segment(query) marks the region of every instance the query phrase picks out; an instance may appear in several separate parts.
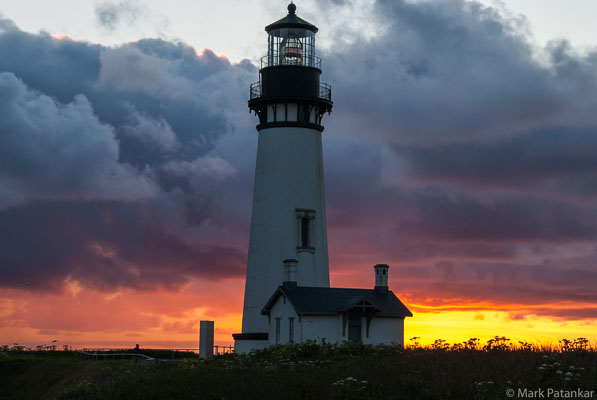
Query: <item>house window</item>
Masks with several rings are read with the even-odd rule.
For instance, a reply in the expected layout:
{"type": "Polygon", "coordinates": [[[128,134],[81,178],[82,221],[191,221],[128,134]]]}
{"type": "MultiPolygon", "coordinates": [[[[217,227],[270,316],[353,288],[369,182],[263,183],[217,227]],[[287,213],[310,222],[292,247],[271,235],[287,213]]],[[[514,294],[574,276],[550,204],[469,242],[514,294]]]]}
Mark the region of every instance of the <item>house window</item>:
{"type": "Polygon", "coordinates": [[[297,234],[297,250],[301,251],[314,251],[314,226],[315,210],[309,209],[295,209],[296,215],[298,231],[297,234]]]}
{"type": "Polygon", "coordinates": [[[280,343],[280,338],[281,322],[281,318],[276,318],[276,339],[275,343],[278,344],[280,343]]]}
{"type": "Polygon", "coordinates": [[[289,342],[293,342],[294,340],[294,317],[290,317],[289,320],[289,342]]]}

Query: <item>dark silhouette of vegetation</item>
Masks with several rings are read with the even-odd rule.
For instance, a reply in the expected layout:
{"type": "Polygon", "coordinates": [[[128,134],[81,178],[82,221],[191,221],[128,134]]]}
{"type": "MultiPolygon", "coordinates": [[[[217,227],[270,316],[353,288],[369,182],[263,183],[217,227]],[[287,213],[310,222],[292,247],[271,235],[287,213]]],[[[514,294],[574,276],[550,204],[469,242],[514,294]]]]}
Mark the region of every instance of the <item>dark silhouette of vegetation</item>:
{"type": "Polygon", "coordinates": [[[165,364],[135,364],[129,360],[86,361],[76,358],[71,351],[27,351],[8,348],[0,352],[0,398],[23,399],[266,399],[272,398],[301,399],[506,399],[506,390],[520,388],[566,390],[579,388],[597,393],[597,350],[584,338],[561,342],[556,346],[530,344],[526,342],[513,343],[505,337],[496,336],[483,345],[475,338],[454,345],[439,339],[430,346],[422,347],[413,339],[406,349],[401,346],[370,346],[349,343],[335,344],[310,342],[274,347],[247,355],[225,354],[208,361],[199,360],[196,356],[165,364]]]}

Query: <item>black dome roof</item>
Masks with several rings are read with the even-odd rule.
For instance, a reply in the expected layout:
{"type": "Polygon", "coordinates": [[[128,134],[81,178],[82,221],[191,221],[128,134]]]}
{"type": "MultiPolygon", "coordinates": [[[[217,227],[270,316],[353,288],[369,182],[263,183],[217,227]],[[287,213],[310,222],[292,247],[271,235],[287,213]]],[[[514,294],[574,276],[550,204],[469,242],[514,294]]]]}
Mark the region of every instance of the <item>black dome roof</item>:
{"type": "Polygon", "coordinates": [[[318,28],[312,24],[296,16],[296,5],[291,2],[288,6],[288,15],[285,17],[265,27],[265,31],[268,32],[271,30],[283,28],[299,28],[309,30],[315,33],[318,31],[318,28]]]}

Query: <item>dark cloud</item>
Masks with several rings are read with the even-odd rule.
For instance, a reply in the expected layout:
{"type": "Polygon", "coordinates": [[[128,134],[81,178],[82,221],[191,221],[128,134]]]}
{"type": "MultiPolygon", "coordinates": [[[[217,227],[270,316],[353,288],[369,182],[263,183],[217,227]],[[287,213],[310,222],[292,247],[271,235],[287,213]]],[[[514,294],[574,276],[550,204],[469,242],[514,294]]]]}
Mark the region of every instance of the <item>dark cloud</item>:
{"type": "MultiPolygon", "coordinates": [[[[225,244],[212,244],[189,241],[164,224],[160,218],[160,203],[123,204],[116,202],[78,202],[72,201],[26,206],[7,212],[0,212],[0,251],[3,255],[0,265],[1,286],[18,287],[24,282],[29,283],[32,290],[48,289],[59,290],[65,279],[80,281],[83,285],[103,290],[111,290],[122,286],[145,290],[161,287],[170,288],[178,287],[192,277],[215,279],[243,276],[246,252],[225,244]]],[[[170,220],[176,217],[175,212],[170,212],[170,220]]]]}
{"type": "Polygon", "coordinates": [[[491,142],[528,130],[567,122],[574,126],[596,122],[591,109],[596,105],[597,97],[591,89],[597,83],[594,54],[577,55],[565,44],[538,50],[529,43],[518,21],[502,17],[494,9],[482,7],[478,3],[461,1],[439,2],[378,1],[376,8],[377,35],[370,40],[360,39],[340,52],[327,54],[325,58],[328,75],[333,82],[337,101],[336,113],[374,138],[393,143],[415,143],[433,145],[466,141],[491,142]],[[541,56],[551,61],[538,61],[541,56]]]}
{"type": "Polygon", "coordinates": [[[497,199],[490,203],[486,203],[470,198],[452,198],[434,191],[417,196],[415,201],[409,204],[415,211],[415,217],[401,223],[396,228],[397,232],[401,231],[423,238],[447,242],[455,241],[476,242],[493,241],[529,242],[540,241],[566,242],[581,240],[597,240],[597,227],[593,222],[597,217],[597,210],[591,209],[587,211],[563,204],[529,198],[513,198],[497,199]]]}
{"type": "MultiPolygon", "coordinates": [[[[563,39],[540,49],[531,44],[525,22],[470,1],[378,1],[369,9],[375,30],[361,35],[354,24],[347,30],[328,33],[338,41],[323,52],[324,80],[333,84],[334,113],[325,119],[324,144],[331,269],[358,273],[378,262],[389,262],[399,274],[399,287],[419,302],[429,299],[441,304],[471,301],[502,303],[545,304],[555,301],[593,301],[597,262],[596,158],[597,54],[579,52],[563,39]]],[[[70,276],[95,287],[124,286],[146,288],[161,284],[172,288],[194,275],[216,279],[242,274],[243,255],[246,250],[256,141],[254,117],[249,116],[246,106],[247,87],[257,78],[257,69],[247,61],[235,65],[207,50],[199,52],[187,45],[152,38],[112,48],[21,32],[7,20],[0,21],[0,68],[25,95],[55,110],[53,119],[75,128],[74,112],[86,117],[90,126],[73,144],[103,139],[104,146],[93,146],[113,167],[128,171],[129,179],[142,179],[157,190],[150,196],[107,198],[97,180],[77,179],[93,169],[73,155],[55,162],[70,173],[35,173],[48,157],[4,161],[1,189],[16,181],[22,198],[0,213],[1,226],[18,226],[17,235],[4,228],[2,237],[14,236],[4,246],[0,283],[8,287],[34,275],[56,284],[70,276]]],[[[0,138],[11,148],[30,149],[48,139],[37,130],[25,129],[23,119],[0,138]]],[[[110,29],[128,17],[121,3],[107,3],[98,13],[110,29]]],[[[356,6],[334,1],[323,4],[341,13],[356,6]]],[[[47,112],[37,126],[52,120],[47,112]]],[[[47,149],[57,152],[59,140],[47,149]]],[[[17,104],[1,97],[2,105],[17,104]]],[[[96,159],[84,155],[87,164],[96,159]]]]}
{"type": "Polygon", "coordinates": [[[413,289],[418,300],[431,297],[456,302],[467,300],[538,304],[554,301],[595,301],[590,289],[597,281],[593,272],[597,257],[592,247],[597,240],[597,211],[595,207],[597,118],[592,110],[597,104],[595,52],[580,53],[566,40],[553,41],[545,49],[532,46],[526,22],[469,1],[424,2],[378,1],[373,10],[376,30],[371,38],[356,36],[324,54],[325,78],[333,84],[335,99],[334,115],[326,121],[326,176],[331,260],[336,264],[349,265],[351,269],[363,268],[368,262],[391,262],[405,269],[397,284],[403,290],[413,289]],[[491,277],[516,276],[516,280],[501,284],[465,280],[474,273],[491,277]],[[533,276],[521,272],[521,265],[536,265],[533,276]],[[430,284],[435,278],[443,283],[430,284]]]}
{"type": "Polygon", "coordinates": [[[432,146],[395,146],[394,150],[404,162],[404,174],[410,181],[425,185],[432,183],[440,183],[465,188],[507,191],[564,200],[593,204],[597,195],[597,157],[594,149],[597,148],[597,130],[593,128],[570,127],[533,131],[510,138],[487,144],[471,143],[463,143],[432,146]]]}
{"type": "MultiPolygon", "coordinates": [[[[214,149],[214,143],[237,122],[229,120],[230,109],[246,108],[246,84],[253,79],[257,69],[246,62],[233,66],[224,58],[220,58],[210,51],[205,51],[200,56],[188,45],[155,39],[148,39],[114,48],[107,48],[82,42],[54,39],[47,34],[33,35],[13,29],[0,35],[0,53],[12,56],[0,58],[0,71],[12,72],[28,86],[64,103],[70,103],[77,94],[85,94],[100,120],[115,127],[121,147],[120,156],[122,160],[139,167],[158,164],[174,159],[192,160],[214,149]],[[152,125],[152,132],[136,136],[135,129],[139,124],[152,125]],[[178,144],[177,151],[173,153],[169,129],[175,133],[178,144]]],[[[249,121],[249,115],[243,112],[237,120],[249,121]]],[[[247,129],[254,125],[247,122],[247,129]]]]}
{"type": "Polygon", "coordinates": [[[0,71],[13,73],[28,86],[58,100],[62,103],[70,103],[76,94],[84,94],[89,97],[93,84],[97,78],[101,66],[99,56],[102,46],[68,40],[56,40],[46,33],[34,35],[23,32],[15,27],[11,29],[2,31],[0,35],[0,54],[7,55],[0,58],[0,71]]]}
{"type": "Polygon", "coordinates": [[[0,72],[0,125],[0,198],[0,209],[21,204],[33,199],[84,199],[93,198],[111,200],[137,200],[153,196],[157,192],[157,188],[150,178],[139,173],[129,165],[118,162],[118,145],[112,128],[100,122],[94,114],[90,103],[84,95],[76,95],[72,103],[63,105],[44,95],[29,89],[12,73],[0,72]]]}
{"type": "Polygon", "coordinates": [[[531,310],[525,314],[516,314],[510,317],[513,319],[524,319],[530,315],[544,316],[550,318],[555,318],[562,321],[592,319],[597,319],[597,308],[593,307],[581,307],[577,308],[559,308],[555,309],[551,308],[543,308],[531,310]]]}
{"type": "Polygon", "coordinates": [[[597,274],[593,269],[575,265],[574,256],[549,265],[541,264],[532,264],[497,262],[454,262],[451,267],[453,275],[447,284],[445,271],[439,270],[434,266],[419,266],[418,270],[427,271],[421,276],[414,276],[404,275],[401,267],[391,274],[390,280],[400,287],[403,292],[420,299],[424,299],[428,305],[444,305],[464,303],[480,303],[490,301],[494,306],[506,305],[506,307],[516,304],[528,306],[535,305],[555,305],[559,303],[571,305],[576,302],[583,304],[597,302],[597,295],[593,289],[597,274]]]}
{"type": "MultiPolygon", "coordinates": [[[[0,265],[0,285],[57,290],[65,280],[74,279],[88,286],[109,290],[121,286],[146,289],[158,286],[177,287],[192,277],[215,279],[240,276],[244,266],[248,217],[247,207],[232,206],[235,199],[250,204],[250,178],[244,163],[254,164],[254,156],[237,155],[238,148],[246,148],[245,139],[225,142],[250,118],[244,111],[240,118],[229,119],[241,106],[246,107],[245,93],[255,68],[246,62],[235,65],[207,50],[199,54],[188,45],[157,40],[146,40],[113,48],[66,40],[56,40],[47,34],[31,35],[18,30],[14,25],[3,22],[0,38],[0,54],[11,54],[0,58],[0,145],[0,220],[3,256],[0,265]],[[215,151],[216,143],[226,142],[215,151]]],[[[253,130],[253,122],[245,130],[253,130]]]]}
{"type": "Polygon", "coordinates": [[[97,24],[107,30],[113,31],[122,23],[135,23],[139,17],[143,14],[143,10],[135,1],[125,0],[127,1],[115,2],[106,1],[99,4],[95,7],[95,15],[97,24]]]}

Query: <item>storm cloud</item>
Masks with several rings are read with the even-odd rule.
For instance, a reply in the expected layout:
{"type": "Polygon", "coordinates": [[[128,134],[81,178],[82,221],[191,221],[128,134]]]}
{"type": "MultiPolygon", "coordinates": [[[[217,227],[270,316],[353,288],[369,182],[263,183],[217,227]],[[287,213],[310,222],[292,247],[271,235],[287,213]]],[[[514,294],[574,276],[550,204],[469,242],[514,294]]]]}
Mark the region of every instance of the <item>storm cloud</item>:
{"type": "MultiPolygon", "coordinates": [[[[230,121],[227,114],[244,104],[245,87],[255,68],[246,62],[235,65],[207,50],[200,54],[186,44],[147,40],[112,48],[68,40],[57,40],[45,33],[34,35],[23,32],[7,21],[3,21],[0,37],[0,53],[12,55],[0,58],[0,145],[0,222],[2,241],[0,268],[0,285],[7,287],[26,287],[37,290],[60,290],[64,280],[74,280],[103,291],[125,286],[145,291],[157,287],[176,288],[194,277],[217,279],[242,276],[246,251],[245,236],[237,234],[247,229],[248,215],[237,216],[243,206],[229,213],[222,210],[238,192],[225,187],[248,178],[219,154],[243,145],[242,141],[214,151],[218,140],[235,132],[237,121],[230,121]]],[[[245,202],[250,203],[250,185],[236,184],[246,197],[245,202]]],[[[236,165],[246,159],[237,156],[236,165]]]]}
{"type": "Polygon", "coordinates": [[[557,301],[595,301],[592,291],[596,277],[597,210],[594,203],[597,178],[597,117],[593,111],[597,102],[597,52],[580,52],[564,39],[553,41],[542,49],[533,44],[526,21],[473,2],[455,1],[408,2],[379,0],[371,10],[378,29],[372,37],[361,37],[324,55],[324,76],[334,84],[335,110],[326,127],[326,176],[331,259],[356,272],[369,259],[372,263],[384,261],[399,267],[395,282],[402,292],[419,300],[433,298],[436,304],[457,303],[465,299],[500,303],[517,302],[535,304],[557,301]],[[479,276],[510,276],[510,280],[469,279],[479,276]],[[441,278],[450,277],[449,290],[441,278]],[[546,280],[540,278],[558,275],[558,279],[546,280]],[[544,271],[531,276],[524,271],[544,271]]]}
{"type": "MultiPolygon", "coordinates": [[[[417,2],[378,0],[371,10],[377,29],[372,36],[354,36],[340,46],[322,48],[324,79],[334,85],[334,113],[325,119],[324,145],[331,269],[361,282],[373,263],[388,262],[396,273],[396,286],[411,299],[446,304],[466,300],[497,303],[544,304],[554,301],[594,302],[597,232],[597,161],[597,52],[580,52],[563,39],[541,48],[534,45],[524,19],[505,15],[476,3],[457,0],[417,2]]],[[[235,64],[209,50],[198,51],[184,43],[150,38],[112,48],[22,32],[10,21],[0,19],[0,177],[0,224],[1,246],[0,285],[11,288],[30,282],[32,288],[55,291],[69,278],[102,291],[123,286],[143,291],[160,286],[176,289],[195,276],[212,280],[242,277],[247,245],[256,142],[255,119],[246,112],[247,86],[257,78],[257,68],[246,60],[235,64]]],[[[120,21],[101,9],[108,29],[120,21]]],[[[323,2],[320,8],[351,7],[339,2],[323,2]]],[[[570,313],[570,318],[585,318],[595,313],[570,313]]]]}
{"type": "Polygon", "coordinates": [[[150,197],[158,191],[152,180],[127,164],[118,162],[119,145],[116,140],[113,128],[100,122],[94,114],[90,103],[84,95],[76,95],[71,103],[64,105],[47,96],[31,90],[12,73],[1,72],[0,77],[0,96],[3,106],[0,110],[0,156],[0,209],[38,199],[82,199],[93,198],[109,200],[136,200],[150,197]]]}

